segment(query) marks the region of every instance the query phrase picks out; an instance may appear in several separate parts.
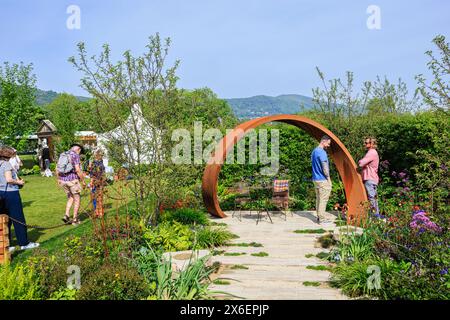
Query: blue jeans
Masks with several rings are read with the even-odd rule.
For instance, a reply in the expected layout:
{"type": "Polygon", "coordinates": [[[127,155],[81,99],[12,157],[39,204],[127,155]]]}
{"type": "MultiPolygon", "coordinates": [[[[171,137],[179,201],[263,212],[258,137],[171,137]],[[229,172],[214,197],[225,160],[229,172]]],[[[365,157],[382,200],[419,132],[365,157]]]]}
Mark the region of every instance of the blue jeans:
{"type": "Polygon", "coordinates": [[[371,204],[371,208],[373,213],[377,216],[379,216],[379,211],[377,193],[377,183],[374,182],[376,181],[371,180],[368,180],[364,181],[365,188],[367,192],[368,198],[371,204]]]}
{"type": "Polygon", "coordinates": [[[46,170],[49,169],[50,169],[50,160],[49,159],[45,159],[44,162],[44,166],[46,170]]]}
{"type": "MultiPolygon", "coordinates": [[[[8,216],[14,219],[23,223],[26,223],[25,220],[22,203],[19,191],[0,191],[1,195],[5,198],[5,204],[8,216]]],[[[14,228],[18,244],[21,246],[25,246],[29,244],[29,241],[27,235],[27,227],[17,222],[13,222],[10,218],[8,226],[10,231],[11,231],[11,226],[14,223],[14,228]]],[[[9,232],[10,245],[11,243],[11,233],[9,232]]]]}

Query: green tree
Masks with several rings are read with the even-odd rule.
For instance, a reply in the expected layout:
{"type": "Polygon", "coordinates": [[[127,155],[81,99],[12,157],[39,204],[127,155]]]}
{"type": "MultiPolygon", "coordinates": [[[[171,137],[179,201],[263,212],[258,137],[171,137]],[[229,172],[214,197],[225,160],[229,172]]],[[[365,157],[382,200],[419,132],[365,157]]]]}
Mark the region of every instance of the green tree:
{"type": "Polygon", "coordinates": [[[65,93],[64,93],[57,96],[50,104],[46,106],[46,110],[50,119],[57,128],[59,137],[59,141],[56,147],[58,153],[62,152],[70,147],[70,145],[76,141],[75,132],[80,129],[79,122],[81,118],[76,116],[80,113],[78,109],[81,103],[77,100],[75,96],[65,93]]]}
{"type": "Polygon", "coordinates": [[[374,135],[375,131],[375,125],[379,118],[388,115],[398,115],[418,110],[417,96],[415,95],[410,99],[408,96],[408,90],[405,83],[399,78],[397,85],[384,78],[377,77],[375,81],[365,81],[360,92],[355,92],[354,83],[354,77],[352,72],[347,72],[345,80],[339,78],[327,80],[321,69],[317,68],[318,75],[322,82],[322,88],[317,87],[313,89],[313,111],[306,114],[323,124],[341,139],[355,159],[360,157],[364,151],[361,147],[363,138],[368,135],[374,135]]]}
{"type": "Polygon", "coordinates": [[[449,111],[450,101],[450,88],[449,84],[450,76],[450,52],[449,43],[445,41],[445,37],[442,35],[438,35],[431,41],[437,46],[439,57],[436,57],[431,49],[425,53],[430,59],[427,65],[432,74],[433,78],[431,82],[427,84],[427,80],[423,74],[420,74],[416,76],[419,86],[418,90],[424,98],[425,103],[434,108],[445,111],[449,111]]]}
{"type": "Polygon", "coordinates": [[[171,162],[172,147],[176,142],[171,139],[173,129],[192,127],[193,120],[201,120],[212,126],[219,126],[224,123],[231,123],[235,120],[228,105],[222,100],[218,99],[212,91],[207,88],[191,91],[177,89],[177,77],[176,73],[179,63],[178,59],[172,66],[167,67],[166,60],[170,45],[170,39],[161,40],[158,34],[150,37],[144,53],[139,56],[133,56],[130,51],[123,52],[123,59],[116,62],[111,61],[110,48],[106,43],[100,55],[89,58],[84,43],[78,43],[78,55],[68,59],[82,74],[81,86],[92,95],[98,125],[110,142],[108,146],[108,155],[116,164],[126,165],[133,179],[130,184],[141,218],[147,221],[156,222],[159,213],[158,208],[167,198],[190,184],[198,182],[202,167],[193,165],[178,165],[171,162]]]}
{"type": "Polygon", "coordinates": [[[0,141],[14,147],[20,151],[24,146],[28,135],[35,132],[39,122],[42,118],[43,114],[40,109],[35,105],[36,85],[36,77],[33,73],[33,68],[32,64],[26,65],[22,63],[18,64],[12,64],[5,62],[0,68],[0,117],[2,120],[0,123],[0,133],[1,131],[0,141]]]}

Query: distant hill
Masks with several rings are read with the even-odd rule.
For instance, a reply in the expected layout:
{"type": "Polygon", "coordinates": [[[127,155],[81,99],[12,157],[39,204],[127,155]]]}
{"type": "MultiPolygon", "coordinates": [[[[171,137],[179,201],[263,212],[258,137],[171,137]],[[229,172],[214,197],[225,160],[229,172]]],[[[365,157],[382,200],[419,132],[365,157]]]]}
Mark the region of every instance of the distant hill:
{"type": "MultiPolygon", "coordinates": [[[[242,119],[248,119],[277,114],[293,114],[301,111],[300,107],[302,106],[307,110],[313,106],[312,98],[306,96],[295,94],[285,94],[274,97],[272,96],[261,95],[245,98],[237,98],[225,99],[229,104],[237,118],[242,119]]],[[[36,101],[38,105],[46,105],[53,101],[59,93],[51,90],[48,91],[37,89],[36,101]]],[[[80,96],[75,97],[81,101],[86,101],[91,98],[80,96]]]]}
{"type": "Polygon", "coordinates": [[[306,110],[311,108],[313,104],[312,98],[306,96],[294,94],[286,94],[274,97],[270,96],[261,95],[245,98],[240,98],[224,99],[228,102],[236,116],[241,119],[246,118],[253,118],[270,115],[279,114],[292,114],[301,111],[300,106],[303,106],[306,110]]]}
{"type": "MultiPolygon", "coordinates": [[[[56,98],[59,93],[56,92],[51,90],[48,91],[37,89],[36,98],[36,103],[39,105],[45,105],[50,103],[56,98]]],[[[81,101],[86,101],[90,99],[91,98],[80,96],[76,96],[77,99],[81,101]]]]}

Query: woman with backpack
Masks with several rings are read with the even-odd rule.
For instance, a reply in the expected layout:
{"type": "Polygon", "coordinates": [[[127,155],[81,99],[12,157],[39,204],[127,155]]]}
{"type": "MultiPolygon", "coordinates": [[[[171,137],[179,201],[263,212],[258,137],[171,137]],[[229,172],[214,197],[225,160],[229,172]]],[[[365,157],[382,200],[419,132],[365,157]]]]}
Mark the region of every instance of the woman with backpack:
{"type": "MultiPolygon", "coordinates": [[[[17,241],[22,250],[35,248],[39,246],[39,243],[29,242],[27,235],[27,229],[24,215],[22,202],[19,189],[24,186],[24,181],[18,178],[17,173],[13,168],[9,161],[14,156],[15,151],[12,147],[2,146],[0,148],[0,211],[6,211],[1,213],[5,213],[10,217],[9,222],[9,228],[10,230],[13,223],[17,241]]],[[[11,246],[9,248],[9,252],[13,252],[16,248],[11,246]]],[[[10,241],[11,243],[11,232],[9,232],[10,241]]]]}
{"type": "Polygon", "coordinates": [[[80,220],[78,218],[78,213],[80,205],[82,187],[86,187],[83,171],[81,169],[80,155],[83,149],[81,145],[77,144],[73,144],[69,151],[62,153],[59,158],[57,165],[58,184],[62,187],[66,194],[68,199],[67,201],[65,214],[62,220],[66,223],[71,223],[75,226],[80,224],[80,220]],[[71,222],[70,218],[70,211],[73,205],[73,218],[71,222]]]}

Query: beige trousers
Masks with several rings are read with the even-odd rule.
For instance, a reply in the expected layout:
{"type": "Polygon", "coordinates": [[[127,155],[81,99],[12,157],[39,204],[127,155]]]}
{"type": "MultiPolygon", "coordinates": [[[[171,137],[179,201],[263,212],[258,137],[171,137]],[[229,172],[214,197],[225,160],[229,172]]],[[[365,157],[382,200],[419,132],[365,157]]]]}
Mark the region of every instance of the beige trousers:
{"type": "Polygon", "coordinates": [[[325,218],[324,214],[325,214],[327,202],[331,193],[332,187],[329,181],[327,180],[323,180],[325,181],[313,181],[315,189],[316,199],[316,209],[317,217],[321,220],[325,218]]]}

